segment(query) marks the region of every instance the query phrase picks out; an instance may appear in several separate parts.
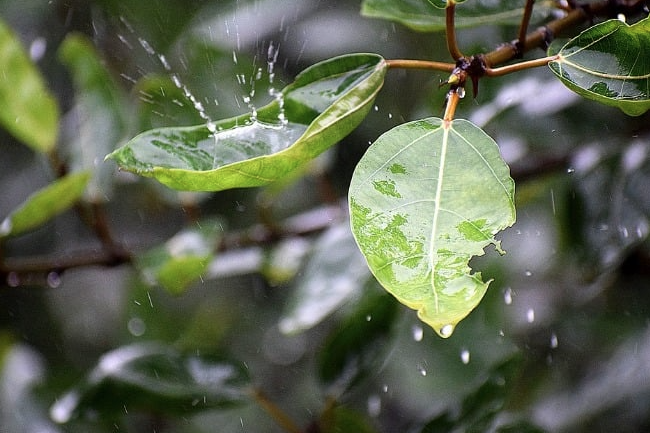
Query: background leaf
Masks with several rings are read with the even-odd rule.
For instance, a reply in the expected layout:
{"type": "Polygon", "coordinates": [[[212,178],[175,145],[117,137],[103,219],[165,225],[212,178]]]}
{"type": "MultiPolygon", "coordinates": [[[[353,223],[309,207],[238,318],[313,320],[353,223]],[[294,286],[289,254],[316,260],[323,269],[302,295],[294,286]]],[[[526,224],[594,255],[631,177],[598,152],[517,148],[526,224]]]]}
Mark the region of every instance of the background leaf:
{"type": "Polygon", "coordinates": [[[53,419],[60,423],[65,423],[76,417],[98,411],[109,418],[133,409],[148,410],[161,413],[170,413],[207,410],[206,409],[238,403],[245,399],[249,379],[242,367],[232,363],[204,358],[198,355],[183,355],[172,348],[156,343],[149,342],[120,347],[103,355],[99,360],[96,367],[90,372],[84,385],[63,395],[51,408],[50,413],[53,419]]]}
{"type": "Polygon", "coordinates": [[[650,109],[650,18],[646,18],[631,26],[616,19],[610,20],[593,26],[568,42],[556,53],[561,58],[548,64],[551,69],[567,87],[586,98],[619,108],[628,115],[638,116],[650,109]]]}
{"type": "Polygon", "coordinates": [[[483,282],[480,273],[471,273],[468,264],[471,257],[484,254],[484,247],[491,243],[500,248],[492,236],[515,222],[514,183],[494,141],[475,125],[463,120],[455,120],[447,126],[441,119],[431,118],[401,125],[382,135],[368,150],[353,173],[349,196],[352,231],[373,273],[383,286],[401,302],[418,311],[418,316],[444,338],[450,336],[454,326],[475,308],[485,293],[488,284],[483,282]]]}
{"type": "Polygon", "coordinates": [[[246,114],[235,118],[194,127],[157,129],[141,134],[107,157],[116,161],[121,168],[154,178],[174,189],[215,191],[232,188],[259,186],[281,179],[343,138],[358,125],[368,112],[376,95],[383,83],[386,65],[380,55],[358,54],[337,57],[310,67],[297,76],[295,82],[284,89],[281,98],[256,111],[256,117],[246,114]]]}
{"type": "MultiPolygon", "coordinates": [[[[362,4],[362,14],[368,17],[385,19],[397,22],[417,31],[428,32],[441,31],[445,29],[445,3],[441,1],[413,0],[364,0],[362,4]]],[[[517,24],[521,19],[523,12],[523,3],[516,0],[501,0],[497,1],[473,0],[468,2],[464,2],[456,8],[456,18],[455,23],[457,28],[483,26],[494,24],[517,24]]],[[[549,15],[553,6],[550,2],[542,1],[535,3],[532,21],[537,22],[549,15]]]]}
{"type": "Polygon", "coordinates": [[[7,25],[0,19],[0,64],[2,68],[0,79],[0,124],[15,136],[33,149],[40,152],[48,152],[54,147],[57,139],[59,114],[57,105],[53,97],[46,88],[45,82],[37,69],[28,56],[20,42],[7,25]]]}
{"type": "Polygon", "coordinates": [[[5,218],[0,226],[0,237],[13,236],[23,233],[39,226],[75,204],[81,197],[90,177],[90,173],[82,172],[68,175],[51,183],[33,194],[18,208],[5,218]]]}

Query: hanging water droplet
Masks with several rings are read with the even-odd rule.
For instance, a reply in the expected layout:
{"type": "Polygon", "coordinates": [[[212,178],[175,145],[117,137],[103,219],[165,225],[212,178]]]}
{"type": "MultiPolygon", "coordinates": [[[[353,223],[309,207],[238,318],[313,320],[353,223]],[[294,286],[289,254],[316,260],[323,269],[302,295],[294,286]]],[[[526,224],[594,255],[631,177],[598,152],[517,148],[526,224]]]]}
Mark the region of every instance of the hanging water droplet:
{"type": "Polygon", "coordinates": [[[456,89],[456,93],[459,97],[460,98],[464,98],[466,93],[464,87],[459,87],[456,89]]]}
{"type": "Polygon", "coordinates": [[[59,273],[53,271],[48,273],[47,278],[47,283],[48,287],[54,289],[59,287],[61,283],[61,279],[59,273]]]}
{"type": "Polygon", "coordinates": [[[450,324],[446,324],[448,325],[445,325],[440,329],[439,334],[444,338],[451,336],[454,330],[454,325],[450,324]]]}
{"type": "Polygon", "coordinates": [[[509,287],[505,289],[504,294],[504,301],[506,305],[511,305],[512,303],[512,289],[509,287]]]}
{"type": "Polygon", "coordinates": [[[412,327],[412,331],[413,339],[418,342],[423,340],[423,328],[419,325],[415,325],[412,327]]]}
{"type": "Polygon", "coordinates": [[[467,365],[470,361],[470,354],[469,350],[465,349],[463,349],[460,354],[461,360],[463,363],[463,364],[467,365]]]}
{"type": "Polygon", "coordinates": [[[526,319],[528,323],[533,323],[535,319],[535,313],[534,309],[530,308],[529,308],[526,313],[526,319]]]}
{"type": "Polygon", "coordinates": [[[558,338],[556,334],[552,332],[550,342],[550,347],[554,349],[558,347],[558,338]]]}

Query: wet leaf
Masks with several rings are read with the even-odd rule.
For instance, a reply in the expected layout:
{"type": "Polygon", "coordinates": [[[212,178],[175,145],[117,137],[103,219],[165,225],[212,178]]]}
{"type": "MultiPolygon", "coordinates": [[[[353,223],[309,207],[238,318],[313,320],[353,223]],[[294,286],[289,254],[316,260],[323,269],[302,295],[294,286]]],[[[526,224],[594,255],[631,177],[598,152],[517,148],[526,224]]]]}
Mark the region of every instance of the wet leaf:
{"type": "Polygon", "coordinates": [[[110,418],[125,411],[144,410],[162,414],[189,414],[212,408],[226,406],[238,403],[245,399],[249,380],[242,367],[231,362],[210,359],[195,355],[184,355],[167,346],[149,342],[121,347],[103,355],[94,369],[90,372],[83,385],[63,395],[50,409],[52,419],[60,423],[65,423],[77,417],[97,413],[110,418]]]}
{"type": "MultiPolygon", "coordinates": [[[[414,30],[425,32],[441,31],[445,29],[445,11],[446,3],[442,0],[402,0],[398,1],[390,0],[363,0],[361,11],[363,15],[374,18],[386,19],[400,23],[414,30]]],[[[523,2],[516,0],[501,0],[497,1],[479,0],[472,0],[457,7],[455,13],[456,18],[455,23],[458,28],[482,26],[493,24],[519,24],[523,13],[523,2]]],[[[550,13],[552,6],[551,2],[542,1],[536,3],[533,14],[533,22],[540,21],[550,13]]]]}
{"type": "Polygon", "coordinates": [[[349,228],[348,224],[333,226],[324,233],[314,245],[312,254],[296,285],[296,289],[292,297],[288,302],[288,307],[279,324],[280,330],[285,333],[295,333],[311,328],[338,309],[348,300],[358,294],[370,275],[363,257],[359,252],[349,228]]]}
{"type": "Polygon", "coordinates": [[[380,56],[369,54],[353,54],[330,59],[308,68],[296,77],[295,81],[281,92],[283,97],[256,111],[256,118],[250,114],[194,127],[164,128],[146,132],[136,137],[124,146],[106,157],[117,162],[120,168],[153,178],[174,189],[200,191],[215,191],[239,187],[253,187],[267,184],[283,178],[340,140],[355,128],[367,114],[382,83],[387,64],[380,56]]]}
{"type": "Polygon", "coordinates": [[[129,128],[128,115],[125,111],[125,100],[105,65],[89,39],[79,34],[69,34],[59,48],[59,58],[70,70],[76,90],[74,107],[67,116],[66,141],[70,144],[67,150],[70,164],[73,168],[91,170],[93,175],[87,191],[90,200],[100,202],[110,196],[113,172],[109,167],[97,163],[108,153],[122,142],[129,128]]]}
{"type": "Polygon", "coordinates": [[[631,25],[615,19],[598,24],[586,30],[563,46],[556,54],[560,56],[558,60],[548,63],[551,69],[567,87],[586,98],[619,108],[628,115],[635,116],[641,115],[650,109],[650,17],[631,25]]]}
{"type": "Polygon", "coordinates": [[[198,227],[184,230],[175,235],[162,246],[153,249],[140,256],[137,260],[137,265],[146,282],[152,285],[159,285],[173,294],[182,294],[190,284],[200,279],[205,272],[213,257],[215,249],[223,229],[219,221],[203,221],[198,227]]]}
{"type": "Polygon", "coordinates": [[[371,373],[375,372],[377,367],[384,361],[382,354],[388,347],[387,341],[399,310],[398,305],[388,294],[380,289],[373,278],[364,288],[364,296],[356,307],[328,337],[319,354],[318,361],[318,374],[321,382],[329,388],[328,393],[332,395],[341,395],[356,384],[361,379],[371,373]]]}
{"type": "Polygon", "coordinates": [[[509,175],[509,168],[501,158],[497,144],[479,128],[465,120],[455,120],[447,125],[440,119],[430,118],[401,125],[384,134],[371,146],[358,165],[353,175],[349,196],[352,231],[374,275],[383,286],[401,302],[417,311],[420,319],[431,326],[441,337],[449,337],[457,323],[477,306],[487,289],[488,283],[483,282],[480,273],[471,273],[468,263],[472,257],[482,255],[486,246],[493,243],[500,252],[499,242],[492,237],[499,231],[512,225],[515,221],[514,184],[509,175]]]}
{"type": "Polygon", "coordinates": [[[81,197],[90,177],[90,172],[81,172],[68,175],[51,183],[47,186],[31,195],[22,205],[5,218],[0,226],[0,237],[13,236],[18,235],[38,227],[74,205],[81,197]]]}
{"type": "Polygon", "coordinates": [[[36,67],[32,62],[17,37],[4,22],[0,19],[0,63],[2,70],[0,79],[0,124],[17,138],[33,149],[40,152],[48,152],[54,147],[58,136],[58,128],[59,112],[55,100],[46,87],[44,80],[36,67]]]}

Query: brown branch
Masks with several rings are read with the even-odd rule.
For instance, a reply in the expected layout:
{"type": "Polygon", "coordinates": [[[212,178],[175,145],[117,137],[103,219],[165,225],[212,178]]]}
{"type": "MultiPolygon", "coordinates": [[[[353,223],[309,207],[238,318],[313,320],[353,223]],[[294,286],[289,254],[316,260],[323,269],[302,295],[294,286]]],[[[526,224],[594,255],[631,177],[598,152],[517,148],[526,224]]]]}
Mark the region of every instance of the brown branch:
{"type": "Polygon", "coordinates": [[[455,64],[442,62],[419,60],[397,59],[393,59],[391,60],[386,60],[386,63],[389,68],[412,69],[433,70],[448,72],[452,72],[456,66],[455,64]]]}
{"type": "Polygon", "coordinates": [[[462,53],[459,48],[456,40],[455,27],[455,0],[449,0],[445,9],[446,15],[446,37],[448,50],[452,58],[457,61],[465,57],[462,53]]]}
{"type": "Polygon", "coordinates": [[[517,57],[519,58],[523,57],[525,50],[526,37],[528,32],[528,28],[532,14],[534,4],[536,0],[526,0],[525,7],[520,26],[516,46],[518,53],[517,57]]]}

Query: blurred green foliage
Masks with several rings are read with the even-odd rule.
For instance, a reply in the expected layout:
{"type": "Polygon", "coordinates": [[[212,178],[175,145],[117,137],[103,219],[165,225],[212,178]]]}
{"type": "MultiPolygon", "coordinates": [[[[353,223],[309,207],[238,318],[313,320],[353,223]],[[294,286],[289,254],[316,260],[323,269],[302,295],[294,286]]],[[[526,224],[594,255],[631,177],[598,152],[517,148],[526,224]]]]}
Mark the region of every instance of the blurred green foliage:
{"type": "MultiPolygon", "coordinates": [[[[517,183],[518,223],[502,235],[503,258],[492,251],[472,262],[493,282],[484,300],[447,341],[439,338],[400,305],[380,293],[343,238],[326,239],[329,228],[347,225],[344,198],[353,169],[370,142],[397,123],[441,113],[445,92],[437,88],[445,73],[391,70],[373,108],[360,127],[308,167],[303,175],[275,190],[236,190],[210,194],[171,192],[150,181],[135,178],[102,161],[105,145],[115,148],[139,132],[154,127],[198,124],[206,119],[242,115],[273,100],[271,88],[283,88],[300,71],[315,62],[348,52],[376,52],[384,57],[448,60],[443,34],[417,34],[397,24],[360,17],[360,2],[262,0],[220,2],[168,0],[141,2],[96,0],[47,2],[0,0],[0,16],[20,43],[60,107],[59,142],[47,156],[10,128],[0,130],[0,215],[3,219],[71,167],[102,171],[93,189],[72,208],[25,235],[3,240],[0,249],[0,431],[17,432],[192,432],[287,431],[278,420],[287,415],[303,432],[335,431],[642,432],[650,429],[650,304],[649,289],[650,175],[648,113],[632,119],[614,108],[579,99],[544,69],[483,81],[476,101],[464,100],[456,115],[473,121],[496,139],[517,183]],[[178,233],[191,232],[197,242],[219,242],[215,256],[184,274],[191,286],[176,296],[148,280],[131,264],[133,257],[166,243],[178,233]],[[71,33],[88,41],[87,67],[59,61],[62,45],[71,33]],[[317,293],[324,311],[316,321],[299,320],[306,293],[317,293]],[[223,225],[202,227],[203,217],[217,217],[223,225]],[[79,75],[94,72],[106,88],[79,75]],[[307,283],[333,289],[310,292],[307,283]],[[70,392],[83,404],[70,406],[70,392]],[[332,256],[320,270],[315,263],[332,256]]],[[[460,31],[458,37],[464,52],[487,51],[515,37],[516,28],[505,24],[460,31]]]]}

